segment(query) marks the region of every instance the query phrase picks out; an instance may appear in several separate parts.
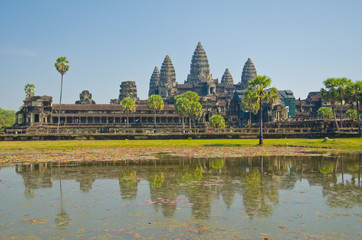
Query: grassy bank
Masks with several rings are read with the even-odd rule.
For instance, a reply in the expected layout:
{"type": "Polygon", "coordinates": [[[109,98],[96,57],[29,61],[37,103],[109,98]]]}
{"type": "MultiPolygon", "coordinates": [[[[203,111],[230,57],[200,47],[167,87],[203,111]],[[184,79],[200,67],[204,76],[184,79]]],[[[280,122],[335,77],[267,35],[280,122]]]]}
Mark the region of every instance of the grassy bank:
{"type": "MultiPolygon", "coordinates": [[[[208,147],[213,146],[218,147],[229,146],[240,147],[244,146],[246,147],[257,146],[259,140],[255,139],[243,139],[239,140],[235,139],[225,140],[224,139],[218,140],[212,139],[210,140],[113,140],[91,141],[44,141],[4,142],[0,142],[0,149],[38,149],[67,148],[97,148],[142,147],[208,147]]],[[[264,146],[284,146],[295,147],[318,148],[328,148],[349,150],[362,150],[362,138],[348,138],[344,139],[331,139],[327,140],[321,139],[264,139],[264,146]]]]}

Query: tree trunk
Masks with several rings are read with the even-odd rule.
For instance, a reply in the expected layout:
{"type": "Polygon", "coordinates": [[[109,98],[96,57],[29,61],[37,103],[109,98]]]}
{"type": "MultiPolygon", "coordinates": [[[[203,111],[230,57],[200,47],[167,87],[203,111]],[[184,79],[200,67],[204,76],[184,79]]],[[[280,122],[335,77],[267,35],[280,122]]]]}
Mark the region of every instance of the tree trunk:
{"type": "Polygon", "coordinates": [[[183,115],[182,118],[181,116],[182,120],[183,129],[185,129],[185,120],[183,115]]]}
{"type": "Polygon", "coordinates": [[[260,97],[260,128],[259,141],[259,145],[263,145],[263,130],[262,123],[263,125],[262,118],[262,102],[260,97]]]}
{"type": "Polygon", "coordinates": [[[335,105],[333,102],[332,106],[333,112],[334,122],[337,129],[339,129],[339,126],[337,122],[336,115],[335,105]]]}
{"type": "Polygon", "coordinates": [[[156,128],[156,119],[157,121],[156,117],[156,113],[155,111],[154,120],[154,128],[156,128]]]}
{"type": "Polygon", "coordinates": [[[251,126],[251,111],[249,109],[249,123],[248,124],[250,128],[251,126]]]}
{"type": "Polygon", "coordinates": [[[359,137],[362,137],[361,132],[360,120],[359,107],[359,103],[360,102],[356,101],[357,114],[358,128],[359,137]]]}
{"type": "Polygon", "coordinates": [[[129,128],[129,117],[127,113],[127,122],[126,127],[129,128]]]}
{"type": "Polygon", "coordinates": [[[60,118],[61,107],[62,97],[63,80],[63,74],[61,74],[61,83],[60,98],[59,104],[58,119],[57,130],[57,134],[59,134],[60,118]]]}
{"type": "Polygon", "coordinates": [[[340,117],[340,125],[342,129],[343,127],[343,99],[341,102],[340,117]]]}

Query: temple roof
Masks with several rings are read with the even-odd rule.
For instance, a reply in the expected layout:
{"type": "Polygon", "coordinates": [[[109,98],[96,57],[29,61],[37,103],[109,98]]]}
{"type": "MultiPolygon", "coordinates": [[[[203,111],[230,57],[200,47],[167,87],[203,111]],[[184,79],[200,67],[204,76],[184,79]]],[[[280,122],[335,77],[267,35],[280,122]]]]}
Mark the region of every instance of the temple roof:
{"type": "Polygon", "coordinates": [[[152,94],[156,94],[158,89],[157,88],[159,84],[160,77],[160,73],[158,68],[157,65],[154,69],[154,70],[151,76],[149,88],[149,96],[154,95],[152,94]]]}
{"type": "Polygon", "coordinates": [[[204,74],[205,78],[207,78],[210,74],[208,59],[205,51],[200,41],[198,44],[193,54],[190,67],[190,73],[187,78],[187,83],[197,83],[201,82],[200,75],[204,74]]]}
{"type": "Polygon", "coordinates": [[[226,85],[230,85],[234,84],[232,76],[228,68],[227,67],[222,77],[221,82],[221,83],[226,85]]]}
{"type": "Polygon", "coordinates": [[[248,59],[244,65],[242,73],[241,81],[242,89],[243,89],[247,88],[248,84],[248,82],[254,78],[257,74],[256,69],[251,59],[249,57],[248,59]]]}
{"type": "Polygon", "coordinates": [[[160,86],[172,85],[176,85],[176,75],[174,67],[172,62],[169,56],[167,54],[166,57],[165,57],[161,67],[160,76],[159,80],[160,86]]]}

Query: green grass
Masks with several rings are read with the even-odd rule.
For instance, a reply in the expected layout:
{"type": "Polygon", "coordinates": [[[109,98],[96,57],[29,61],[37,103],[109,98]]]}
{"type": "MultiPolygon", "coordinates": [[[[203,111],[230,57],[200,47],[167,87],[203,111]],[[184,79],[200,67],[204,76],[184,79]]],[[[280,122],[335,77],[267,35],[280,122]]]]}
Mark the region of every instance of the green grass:
{"type": "MultiPolygon", "coordinates": [[[[0,149],[40,149],[63,148],[92,148],[97,147],[101,148],[114,147],[192,147],[215,146],[232,146],[236,147],[251,146],[258,146],[258,139],[243,139],[239,140],[235,139],[230,139],[222,140],[214,139],[212,140],[105,140],[99,141],[95,140],[91,141],[82,140],[68,141],[7,141],[0,142],[0,149]]],[[[344,139],[331,139],[327,141],[323,139],[264,139],[264,145],[269,146],[279,146],[300,147],[327,148],[351,150],[362,150],[362,139],[358,138],[348,138],[344,139]]]]}

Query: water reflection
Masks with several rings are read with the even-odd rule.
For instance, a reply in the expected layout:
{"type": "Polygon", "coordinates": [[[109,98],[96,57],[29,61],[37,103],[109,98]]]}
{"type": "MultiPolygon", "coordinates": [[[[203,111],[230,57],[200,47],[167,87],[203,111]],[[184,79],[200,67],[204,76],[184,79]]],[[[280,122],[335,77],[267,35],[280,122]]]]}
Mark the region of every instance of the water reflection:
{"type": "Polygon", "coordinates": [[[193,217],[200,219],[206,219],[210,217],[213,202],[217,199],[222,199],[226,208],[229,209],[234,205],[242,206],[249,218],[270,216],[280,201],[280,190],[292,190],[298,181],[306,180],[310,186],[320,186],[327,205],[331,207],[346,207],[361,206],[360,172],[361,156],[357,155],[350,156],[302,158],[290,157],[267,157],[232,159],[195,159],[171,158],[163,155],[160,160],[150,160],[139,162],[131,161],[125,162],[69,163],[56,166],[47,163],[22,165],[16,166],[16,172],[22,176],[25,188],[24,197],[31,200],[38,188],[53,188],[53,181],[60,181],[61,208],[55,220],[58,226],[65,227],[69,224],[70,218],[63,206],[62,180],[73,180],[79,184],[79,188],[82,193],[92,192],[92,186],[99,179],[113,179],[118,181],[121,199],[137,200],[140,181],[147,181],[151,201],[157,213],[161,210],[164,217],[171,217],[175,214],[180,198],[185,197],[190,204],[193,217]],[[233,203],[236,195],[241,196],[242,202],[233,203]]]}

